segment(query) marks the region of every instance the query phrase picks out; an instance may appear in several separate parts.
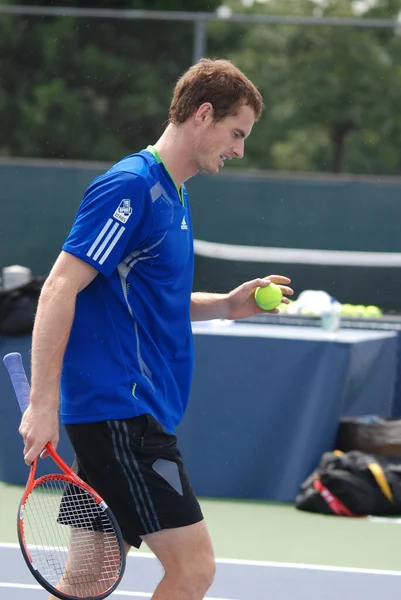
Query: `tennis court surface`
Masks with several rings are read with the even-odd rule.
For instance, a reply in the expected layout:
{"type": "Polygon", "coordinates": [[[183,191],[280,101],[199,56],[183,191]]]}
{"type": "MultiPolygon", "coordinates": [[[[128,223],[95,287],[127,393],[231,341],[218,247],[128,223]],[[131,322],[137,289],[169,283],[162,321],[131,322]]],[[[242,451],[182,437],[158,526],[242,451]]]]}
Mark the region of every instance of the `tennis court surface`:
{"type": "MultiPolygon", "coordinates": [[[[226,559],[218,559],[216,580],[205,598],[209,600],[267,600],[271,599],[306,600],[335,600],[351,598],[355,600],[376,600],[381,597],[397,597],[401,586],[401,572],[312,565],[226,559]]],[[[17,544],[1,543],[0,548],[0,597],[9,600],[43,600],[48,597],[47,592],[40,587],[30,573],[25,564],[17,544]]],[[[125,575],[119,587],[112,595],[117,598],[122,596],[144,599],[150,598],[162,574],[161,568],[158,562],[151,554],[137,552],[129,554],[125,575]]]]}

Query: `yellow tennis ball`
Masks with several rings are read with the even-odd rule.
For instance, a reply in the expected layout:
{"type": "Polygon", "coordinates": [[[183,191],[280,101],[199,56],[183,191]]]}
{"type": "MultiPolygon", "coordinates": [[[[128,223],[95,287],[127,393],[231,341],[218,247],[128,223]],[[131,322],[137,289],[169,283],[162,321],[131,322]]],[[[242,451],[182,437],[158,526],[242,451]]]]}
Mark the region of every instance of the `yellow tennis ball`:
{"type": "Polygon", "coordinates": [[[380,308],[374,305],[369,305],[365,307],[365,316],[370,317],[380,317],[382,316],[382,312],[380,308]]]}
{"type": "Polygon", "coordinates": [[[276,308],[281,304],[282,300],[282,292],[279,286],[273,283],[272,283],[265,287],[258,287],[255,292],[255,300],[259,306],[264,310],[272,310],[276,308]]]}

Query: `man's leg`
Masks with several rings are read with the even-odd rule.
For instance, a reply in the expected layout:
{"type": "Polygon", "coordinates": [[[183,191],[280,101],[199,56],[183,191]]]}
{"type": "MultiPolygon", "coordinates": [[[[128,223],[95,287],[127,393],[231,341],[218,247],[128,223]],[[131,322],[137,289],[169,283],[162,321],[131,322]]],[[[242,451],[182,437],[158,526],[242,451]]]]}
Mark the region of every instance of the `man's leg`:
{"type": "Polygon", "coordinates": [[[211,540],[204,520],[192,525],[171,529],[167,529],[154,533],[142,536],[142,538],[161,562],[165,572],[164,576],[153,595],[152,600],[202,600],[213,581],[215,573],[215,560],[211,540]]]}
{"type": "MultiPolygon", "coordinates": [[[[74,565],[74,557],[68,555],[64,572],[62,577],[56,586],[58,590],[68,593],[73,596],[79,596],[86,597],[91,595],[94,596],[98,595],[108,587],[108,583],[104,580],[103,584],[104,588],[99,590],[99,584],[93,585],[90,580],[92,577],[95,578],[100,576],[96,571],[96,562],[92,571],[85,577],[85,581],[78,585],[78,576],[76,575],[77,571],[82,572],[82,559],[79,563],[79,556],[77,558],[79,565],[74,565]],[[77,578],[74,582],[74,573],[77,578]]],[[[124,541],[124,549],[127,555],[131,546],[124,541]]],[[[119,556],[116,556],[116,569],[120,563],[119,556]]],[[[55,596],[51,595],[47,600],[58,600],[55,596]]],[[[102,562],[104,561],[99,561],[99,569],[102,562]]]]}
{"type": "Polygon", "coordinates": [[[68,434],[79,460],[79,476],[89,483],[105,500],[119,523],[124,539],[138,549],[143,539],[163,564],[165,575],[154,595],[154,600],[202,600],[213,580],[215,566],[212,546],[199,503],[191,485],[178,448],[176,436],[168,433],[154,417],[146,414],[132,419],[108,421],[82,425],[68,426],[68,434]]]}

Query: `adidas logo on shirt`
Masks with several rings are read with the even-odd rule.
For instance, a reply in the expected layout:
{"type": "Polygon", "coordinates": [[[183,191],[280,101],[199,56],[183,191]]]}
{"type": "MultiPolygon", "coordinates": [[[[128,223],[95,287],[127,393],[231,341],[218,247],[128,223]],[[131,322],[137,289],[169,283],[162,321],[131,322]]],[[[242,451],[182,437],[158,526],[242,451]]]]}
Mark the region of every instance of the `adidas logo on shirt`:
{"type": "Polygon", "coordinates": [[[187,230],[188,228],[185,218],[185,216],[184,216],[181,223],[181,230],[187,230]]]}

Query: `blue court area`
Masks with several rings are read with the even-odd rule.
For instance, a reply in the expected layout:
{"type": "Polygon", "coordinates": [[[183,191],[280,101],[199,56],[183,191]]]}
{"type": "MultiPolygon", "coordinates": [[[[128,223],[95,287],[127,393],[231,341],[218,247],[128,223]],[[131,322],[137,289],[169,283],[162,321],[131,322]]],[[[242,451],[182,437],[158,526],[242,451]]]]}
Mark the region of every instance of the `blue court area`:
{"type": "MultiPolygon", "coordinates": [[[[351,598],[355,600],[376,600],[382,597],[398,597],[401,584],[401,572],[359,569],[312,565],[224,559],[217,559],[217,577],[205,600],[267,600],[274,599],[303,600],[341,600],[351,598]]],[[[45,600],[49,595],[38,585],[26,566],[17,544],[4,544],[0,545],[0,597],[9,600],[45,600]]],[[[129,553],[125,575],[119,587],[112,595],[117,598],[123,596],[144,599],[151,598],[152,593],[161,577],[162,571],[158,561],[149,553],[129,553]]]]}

